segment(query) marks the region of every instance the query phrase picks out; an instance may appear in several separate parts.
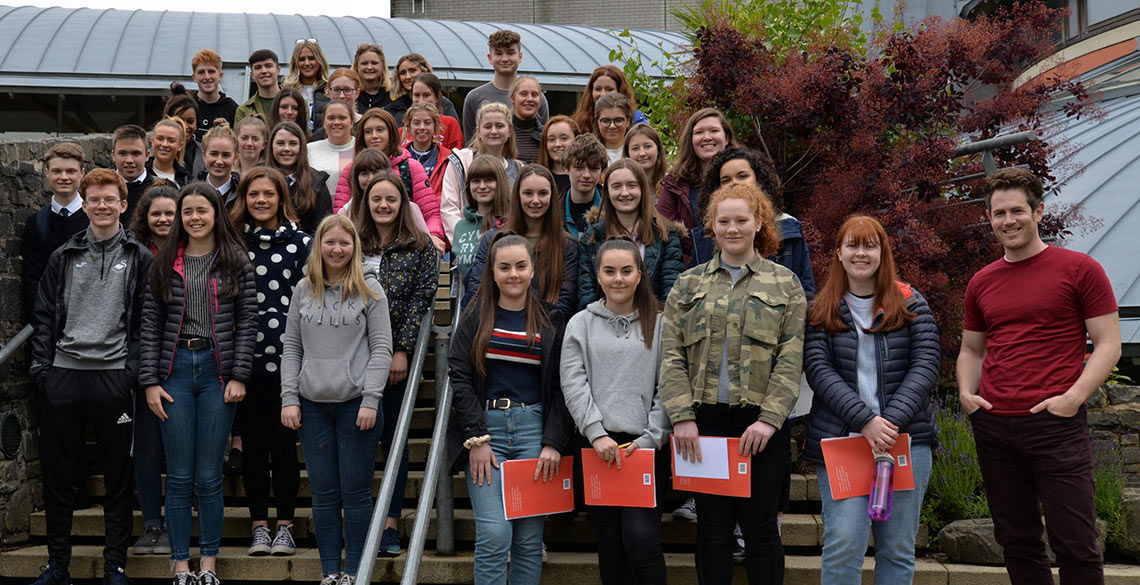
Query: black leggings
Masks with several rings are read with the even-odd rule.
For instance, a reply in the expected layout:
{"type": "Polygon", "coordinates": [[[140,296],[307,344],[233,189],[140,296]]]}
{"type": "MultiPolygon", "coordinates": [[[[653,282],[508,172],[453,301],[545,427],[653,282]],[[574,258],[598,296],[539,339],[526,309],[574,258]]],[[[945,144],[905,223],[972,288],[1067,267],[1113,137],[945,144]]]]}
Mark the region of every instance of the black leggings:
{"type": "Polygon", "coordinates": [[[281,419],[280,376],[256,371],[247,385],[247,395],[239,404],[238,413],[243,433],[243,477],[251,521],[267,521],[270,501],[270,474],[272,470],[272,484],[277,520],[290,522],[294,520],[299,484],[299,465],[296,448],[297,432],[282,426],[281,419]]]}
{"type": "MultiPolygon", "coordinates": [[[[752,456],[751,498],[741,498],[695,493],[698,516],[696,563],[699,583],[703,585],[725,585],[733,582],[733,527],[739,522],[745,541],[745,565],[749,585],[781,585],[784,575],[784,553],[776,520],[787,461],[785,450],[773,445],[789,445],[789,427],[785,424],[771,437],[764,450],[752,456]]],[[[723,404],[699,405],[696,415],[699,433],[703,436],[739,437],[757,418],[761,410],[756,406],[733,407],[723,404]]]]}

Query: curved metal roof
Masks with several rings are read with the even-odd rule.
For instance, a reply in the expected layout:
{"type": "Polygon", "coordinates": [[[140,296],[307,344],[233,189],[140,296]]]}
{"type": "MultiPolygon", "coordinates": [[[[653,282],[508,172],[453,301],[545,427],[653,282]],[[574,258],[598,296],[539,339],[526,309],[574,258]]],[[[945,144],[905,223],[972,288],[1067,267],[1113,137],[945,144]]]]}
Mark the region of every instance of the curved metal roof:
{"type": "MultiPolygon", "coordinates": [[[[213,48],[224,60],[224,89],[232,95],[244,95],[244,71],[249,53],[260,48],[272,49],[286,62],[297,39],[317,38],[332,66],[348,66],[359,42],[381,43],[391,67],[399,56],[416,51],[426,57],[441,78],[463,86],[480,84],[490,79],[491,69],[486,59],[486,38],[493,31],[508,27],[521,33],[524,59],[519,73],[533,75],[550,88],[580,89],[596,66],[610,63],[609,51],[619,43],[607,29],[581,26],[425,20],[261,14],[239,14],[107,9],[19,7],[0,6],[0,88],[28,91],[65,90],[73,92],[163,90],[174,79],[189,80],[191,57],[200,49],[213,48]]],[[[645,55],[647,65],[685,43],[680,33],[636,29],[631,35],[645,55]]]]}

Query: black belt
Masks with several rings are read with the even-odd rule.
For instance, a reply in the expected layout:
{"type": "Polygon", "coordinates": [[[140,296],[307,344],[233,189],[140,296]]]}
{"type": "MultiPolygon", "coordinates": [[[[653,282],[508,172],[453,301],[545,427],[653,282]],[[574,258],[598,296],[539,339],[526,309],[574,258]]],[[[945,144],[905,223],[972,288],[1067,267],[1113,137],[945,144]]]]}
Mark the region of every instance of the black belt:
{"type": "Polygon", "coordinates": [[[207,349],[213,347],[213,341],[211,338],[199,337],[179,337],[176,343],[176,347],[191,350],[196,350],[207,349]]]}
{"type": "Polygon", "coordinates": [[[523,407],[527,406],[526,404],[512,400],[508,398],[496,398],[485,401],[485,410],[507,410],[514,407],[523,407]]]}

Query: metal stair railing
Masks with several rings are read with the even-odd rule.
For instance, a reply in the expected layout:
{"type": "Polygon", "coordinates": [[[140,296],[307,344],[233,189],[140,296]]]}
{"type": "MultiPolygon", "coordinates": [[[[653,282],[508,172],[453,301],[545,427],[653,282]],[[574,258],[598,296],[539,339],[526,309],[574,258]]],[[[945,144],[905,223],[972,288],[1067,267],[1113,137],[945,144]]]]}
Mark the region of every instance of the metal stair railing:
{"type": "Polygon", "coordinates": [[[33,327],[28,323],[7,343],[0,349],[0,365],[2,365],[12,358],[16,353],[33,335],[33,327]]]}
{"type": "Polygon", "coordinates": [[[406,388],[396,426],[386,459],[381,485],[362,552],[362,557],[357,573],[357,582],[370,583],[379,547],[381,534],[388,515],[388,509],[394,494],[396,479],[407,440],[415,404],[424,368],[429,340],[434,319],[434,297],[419,330],[414,351],[414,361],[409,367],[406,388]]]}
{"type": "Polygon", "coordinates": [[[459,322],[462,293],[462,282],[453,274],[451,295],[453,300],[451,322],[448,328],[436,328],[436,414],[424,480],[424,487],[419,499],[412,533],[409,542],[401,581],[401,585],[415,585],[418,581],[418,573],[424,552],[433,501],[436,505],[437,553],[446,556],[454,555],[454,506],[452,476],[447,471],[450,462],[443,460],[446,449],[446,435],[449,422],[453,392],[447,366],[448,344],[459,322]]]}

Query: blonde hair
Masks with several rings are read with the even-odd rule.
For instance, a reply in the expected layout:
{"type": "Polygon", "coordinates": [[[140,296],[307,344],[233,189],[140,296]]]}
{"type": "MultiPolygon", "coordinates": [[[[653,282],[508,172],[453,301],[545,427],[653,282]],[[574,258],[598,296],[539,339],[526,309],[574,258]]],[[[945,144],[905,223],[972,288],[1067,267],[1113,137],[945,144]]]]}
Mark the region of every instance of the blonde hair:
{"type": "Polygon", "coordinates": [[[391,91],[391,80],[388,74],[388,68],[386,60],[386,56],[380,44],[372,43],[360,43],[357,48],[354,56],[351,69],[359,75],[360,73],[358,64],[360,59],[365,53],[370,52],[376,53],[379,57],[380,65],[380,86],[386,93],[391,91]]]}
{"type": "Polygon", "coordinates": [[[324,260],[320,248],[323,237],[334,228],[340,228],[350,235],[353,241],[353,249],[352,256],[348,264],[342,291],[342,301],[353,297],[362,299],[366,305],[371,300],[379,299],[379,295],[368,287],[365,281],[360,237],[352,221],[347,216],[334,214],[326,217],[315,230],[314,241],[315,253],[310,253],[306,265],[307,279],[312,290],[312,299],[319,299],[323,297],[325,286],[324,260]]]}
{"type": "Polygon", "coordinates": [[[216,139],[223,139],[230,140],[234,146],[235,156],[237,155],[238,143],[237,136],[227,120],[219,117],[214,120],[211,127],[204,136],[202,142],[202,150],[206,151],[211,140],[216,139]]]}
{"type": "Polygon", "coordinates": [[[329,67],[328,61],[318,43],[309,40],[305,40],[295,45],[289,61],[289,72],[286,76],[281,86],[288,87],[299,88],[303,85],[300,79],[300,75],[298,64],[300,53],[303,49],[308,48],[314,55],[318,64],[317,78],[314,82],[313,87],[320,87],[328,83],[329,67]]]}
{"type": "MultiPolygon", "coordinates": [[[[176,165],[181,165],[185,155],[185,149],[189,130],[185,121],[179,117],[175,116],[168,116],[155,124],[154,131],[161,126],[167,126],[175,128],[179,131],[180,137],[180,145],[176,153],[174,161],[176,165]]],[[[152,132],[152,142],[153,140],[153,130],[152,132]]]]}
{"type": "Polygon", "coordinates": [[[488,102],[479,108],[476,120],[476,129],[475,136],[470,139],[469,147],[477,154],[485,154],[485,148],[482,143],[478,130],[482,123],[485,116],[490,113],[497,113],[501,114],[505,117],[506,127],[509,134],[507,139],[503,147],[502,155],[504,159],[514,159],[517,155],[511,110],[507,105],[497,102],[488,102]]]}

